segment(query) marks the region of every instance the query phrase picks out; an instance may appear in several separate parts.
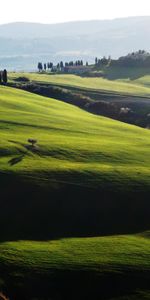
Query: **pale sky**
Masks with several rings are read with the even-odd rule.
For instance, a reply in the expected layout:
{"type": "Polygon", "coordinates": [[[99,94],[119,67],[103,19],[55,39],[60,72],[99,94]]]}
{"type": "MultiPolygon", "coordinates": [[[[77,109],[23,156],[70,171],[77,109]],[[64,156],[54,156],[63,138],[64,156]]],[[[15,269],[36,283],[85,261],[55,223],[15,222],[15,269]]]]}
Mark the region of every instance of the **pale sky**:
{"type": "Polygon", "coordinates": [[[65,22],[69,21],[82,20],[105,19],[110,19],[123,17],[134,16],[150,16],[150,0],[23,0],[0,0],[0,24],[5,23],[23,21],[29,22],[52,23],[65,22]]]}

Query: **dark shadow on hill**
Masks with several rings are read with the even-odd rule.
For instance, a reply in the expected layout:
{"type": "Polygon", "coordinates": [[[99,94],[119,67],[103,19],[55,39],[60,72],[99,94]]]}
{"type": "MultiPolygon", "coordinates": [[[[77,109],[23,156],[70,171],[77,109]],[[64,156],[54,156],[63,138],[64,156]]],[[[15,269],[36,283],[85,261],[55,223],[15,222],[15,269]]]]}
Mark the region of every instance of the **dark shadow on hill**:
{"type": "Polygon", "coordinates": [[[103,75],[104,78],[111,80],[123,79],[127,79],[132,80],[130,81],[136,80],[144,76],[149,75],[150,75],[150,71],[149,68],[145,68],[131,67],[127,68],[129,67],[112,67],[107,69],[105,69],[103,75]]]}
{"type": "Polygon", "coordinates": [[[23,161],[23,160],[26,156],[28,153],[29,152],[35,153],[35,151],[37,155],[39,151],[39,147],[38,146],[34,146],[29,144],[25,145],[24,144],[14,140],[7,140],[10,142],[20,146],[23,148],[24,148],[24,150],[20,150],[22,149],[16,147],[16,149],[18,153],[18,155],[10,159],[8,162],[10,166],[13,166],[23,161]]]}
{"type": "MultiPolygon", "coordinates": [[[[131,124],[145,128],[150,128],[150,123],[149,114],[150,106],[149,97],[140,97],[133,95],[114,93],[101,90],[98,90],[67,86],[64,87],[60,85],[58,86],[54,86],[51,84],[39,84],[35,82],[30,82],[32,83],[18,85],[10,84],[10,86],[16,87],[36,94],[52,98],[74,105],[83,109],[93,114],[100,115],[131,124]],[[129,113],[120,113],[122,107],[126,107],[129,109],[129,113]]],[[[20,124],[23,126],[28,126],[25,124],[20,124]]],[[[48,129],[48,127],[44,128],[48,129]]]]}
{"type": "Polygon", "coordinates": [[[7,285],[4,290],[7,295],[12,299],[21,300],[19,299],[28,300],[35,299],[39,300],[42,299],[46,300],[51,299],[56,300],[60,299],[65,300],[77,300],[90,299],[96,300],[103,299],[107,300],[118,299],[131,299],[134,295],[133,299],[150,299],[146,297],[142,298],[142,293],[140,294],[141,290],[144,297],[144,292],[150,292],[149,289],[149,271],[144,270],[140,271],[129,270],[124,268],[121,272],[110,272],[105,274],[105,272],[99,272],[95,270],[85,269],[67,270],[52,269],[48,272],[43,273],[34,271],[34,267],[30,269],[30,277],[29,275],[29,271],[18,269],[18,274],[15,268],[6,266],[5,268],[1,269],[3,276],[7,285]],[[16,282],[16,275],[15,277],[16,272],[18,280],[16,282]],[[20,273],[23,276],[19,276],[20,273]]]}
{"type": "MultiPolygon", "coordinates": [[[[18,145],[22,147],[22,149],[16,147],[17,153],[18,151],[18,156],[12,158],[8,163],[12,166],[22,161],[27,155],[32,153],[38,155],[36,156],[44,157],[46,155],[54,156],[55,153],[57,156],[57,153],[52,151],[46,151],[43,149],[37,144],[33,145],[28,143],[29,144],[27,144],[13,140],[8,140],[8,142],[15,143],[13,144],[18,145]]],[[[59,158],[61,156],[61,152],[60,150],[60,154],[59,158]]]]}
{"type": "Polygon", "coordinates": [[[9,162],[10,166],[13,166],[19,163],[23,160],[24,156],[25,155],[19,155],[19,156],[12,158],[9,162]]]}
{"type": "Polygon", "coordinates": [[[34,146],[27,144],[28,145],[24,145],[20,143],[15,142],[17,143],[15,144],[20,144],[21,146],[25,146],[24,147],[27,151],[28,152],[21,151],[19,148],[18,151],[20,154],[12,158],[8,161],[8,164],[11,166],[13,166],[23,161],[23,160],[28,154],[29,153],[33,153],[41,157],[42,156],[45,154],[41,152],[40,147],[36,145],[34,146]]]}
{"type": "MultiPolygon", "coordinates": [[[[131,192],[124,190],[116,190],[116,186],[110,187],[106,184],[95,189],[91,189],[86,186],[80,186],[67,184],[67,180],[61,183],[49,180],[49,184],[44,185],[40,177],[38,182],[34,183],[34,177],[32,174],[31,178],[22,178],[10,174],[8,175],[0,173],[0,226],[1,230],[0,235],[0,241],[19,240],[44,240],[57,239],[65,237],[82,237],[131,233],[147,230],[150,228],[150,222],[149,215],[150,211],[149,194],[149,187],[145,186],[141,188],[134,186],[131,192]]],[[[70,174],[71,177],[77,174],[70,174]]]]}

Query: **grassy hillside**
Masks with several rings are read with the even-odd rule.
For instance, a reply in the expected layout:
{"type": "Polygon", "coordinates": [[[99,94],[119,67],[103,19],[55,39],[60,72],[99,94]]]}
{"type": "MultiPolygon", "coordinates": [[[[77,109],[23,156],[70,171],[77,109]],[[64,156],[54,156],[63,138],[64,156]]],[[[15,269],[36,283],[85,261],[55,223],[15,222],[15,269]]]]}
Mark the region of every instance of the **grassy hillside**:
{"type": "Polygon", "coordinates": [[[126,181],[126,188],[130,188],[130,180],[140,185],[149,183],[149,157],[150,135],[149,131],[101,117],[94,116],[74,107],[59,101],[42,97],[18,90],[2,87],[0,89],[1,119],[1,130],[0,135],[3,142],[0,147],[1,157],[1,171],[25,174],[23,175],[27,176],[31,175],[42,180],[49,180],[52,176],[52,180],[65,181],[65,178],[75,184],[93,187],[106,183],[111,185],[116,184],[121,186],[126,181]],[[26,150],[27,140],[32,137],[38,140],[39,148],[36,153],[26,150]],[[86,177],[82,183],[79,176],[70,177],[71,172],[86,177]]]}
{"type": "MultiPolygon", "coordinates": [[[[0,89],[1,119],[1,138],[3,142],[0,147],[1,155],[1,170],[12,172],[21,172],[27,175],[31,172],[36,176],[38,171],[38,176],[45,177],[49,170],[65,171],[69,170],[85,173],[88,177],[88,170],[97,174],[108,174],[107,180],[114,181],[125,178],[131,178],[134,180],[147,181],[149,174],[149,157],[150,135],[149,131],[101,117],[94,116],[79,109],[59,101],[42,97],[18,90],[2,87],[0,89]],[[26,149],[27,141],[29,137],[38,138],[39,150],[36,154],[26,149]],[[16,155],[24,155],[21,161],[12,166],[10,160],[16,155]],[[116,171],[118,175],[116,179],[116,171]],[[42,172],[43,168],[44,174],[42,172]]],[[[101,182],[101,175],[94,178],[88,184],[92,187],[101,182]]]]}
{"type": "Polygon", "coordinates": [[[12,242],[0,244],[0,261],[1,269],[9,271],[7,280],[13,296],[15,296],[14,289],[18,288],[18,294],[23,292],[23,298],[28,299],[34,297],[39,298],[43,297],[45,299],[47,292],[51,299],[57,299],[57,295],[61,295],[63,299],[87,299],[103,297],[106,299],[118,299],[149,299],[150,294],[149,289],[150,258],[149,249],[150,245],[149,234],[144,235],[134,235],[110,237],[86,238],[65,239],[46,242],[21,241],[17,242],[12,242]],[[35,281],[40,282],[39,287],[37,284],[36,289],[32,290],[30,286],[35,284],[35,281]],[[48,290],[43,289],[49,281],[48,290]],[[54,283],[57,277],[57,289],[54,283]],[[28,274],[33,274],[29,279],[28,274]],[[12,283],[16,277],[16,283],[12,283]],[[79,284],[82,277],[82,285],[79,284]],[[119,286],[114,287],[115,283],[119,286]],[[45,281],[43,284],[43,277],[45,281]]]}
{"type": "Polygon", "coordinates": [[[150,73],[149,68],[139,67],[134,66],[136,67],[114,66],[108,66],[110,67],[105,67],[101,70],[102,74],[108,78],[110,80],[116,80],[124,82],[128,82],[134,84],[140,84],[144,86],[147,86],[146,82],[150,82],[150,73]]]}
{"type": "Polygon", "coordinates": [[[150,270],[150,255],[149,251],[150,243],[149,234],[136,235],[131,235],[103,237],[83,238],[74,238],[42,242],[32,241],[22,241],[2,243],[0,245],[0,254],[1,252],[0,261],[2,265],[4,262],[10,263],[10,259],[12,265],[20,266],[21,268],[34,269],[38,272],[40,269],[44,272],[49,272],[49,270],[55,268],[62,269],[78,269],[83,270],[87,268],[100,273],[122,272],[139,270],[150,270]]]}
{"type": "Polygon", "coordinates": [[[0,86],[0,136],[1,140],[0,149],[0,206],[0,226],[1,230],[0,239],[0,287],[14,299],[69,299],[98,299],[102,295],[107,299],[142,299],[149,299],[149,232],[143,235],[132,234],[144,230],[149,230],[150,226],[149,218],[150,166],[149,158],[150,134],[148,130],[129,125],[102,117],[95,116],[63,102],[29,93],[19,90],[0,86]],[[38,148],[27,147],[27,138],[36,138],[38,142],[38,148]],[[126,235],[116,235],[119,233],[133,233],[126,235]],[[110,235],[106,237],[95,237],[101,235],[110,235]]]}
{"type": "Polygon", "coordinates": [[[150,77],[148,74],[146,77],[144,70],[135,70],[127,68],[123,69],[109,68],[106,70],[104,70],[104,76],[107,76],[108,79],[102,78],[93,78],[83,77],[72,75],[53,75],[49,74],[27,73],[11,73],[9,77],[11,81],[12,80],[18,77],[23,75],[29,78],[30,80],[41,83],[50,83],[56,85],[70,86],[97,90],[101,90],[109,92],[113,92],[121,94],[121,93],[129,95],[144,96],[150,96],[150,90],[148,82],[150,82],[150,77]],[[139,77],[136,75],[139,74],[139,77]]]}
{"type": "MultiPolygon", "coordinates": [[[[148,214],[146,206],[149,205],[147,195],[149,191],[150,169],[149,155],[150,139],[150,135],[149,131],[105,118],[92,115],[65,103],[51,99],[42,97],[18,90],[5,87],[0,87],[0,103],[1,107],[0,118],[0,135],[2,142],[0,146],[1,184],[4,195],[10,200],[11,196],[10,192],[12,188],[16,199],[20,199],[20,196],[29,199],[32,197],[33,204],[39,198],[38,212],[40,215],[41,199],[41,194],[46,193],[45,199],[49,199],[49,193],[52,193],[51,197],[53,204],[47,200],[45,204],[48,212],[49,210],[53,217],[53,210],[58,209],[59,197],[64,193],[66,201],[59,205],[61,217],[67,214],[73,223],[71,228],[67,230],[68,234],[75,230],[87,234],[90,223],[86,229],[88,223],[88,219],[86,215],[82,221],[82,215],[84,210],[88,211],[93,225],[96,230],[104,232],[109,228],[108,232],[113,232],[117,228],[126,232],[130,229],[139,228],[141,225],[147,228],[148,219],[144,215],[148,214]],[[29,137],[38,139],[38,147],[36,150],[27,147],[29,137]],[[27,196],[21,193],[23,189],[28,190],[27,196]],[[96,204],[91,203],[91,195],[95,196],[94,200],[96,204]],[[118,203],[122,198],[122,203],[120,208],[118,208],[118,203]],[[74,208],[74,220],[70,213],[74,208]],[[143,197],[145,205],[140,201],[143,197]],[[118,227],[118,222],[122,224],[122,226],[118,227]],[[134,213],[135,202],[137,207],[134,213]],[[78,221],[78,227],[74,226],[78,221]],[[126,217],[126,212],[128,215],[128,221],[126,217]],[[52,204],[52,209],[48,206],[52,204]],[[61,213],[64,209],[64,215],[61,213]],[[84,229],[82,232],[82,223],[84,229]],[[76,220],[76,212],[78,216],[76,220]]],[[[43,219],[50,223],[53,219],[48,220],[43,207],[43,219]]],[[[28,214],[27,206],[23,213],[28,214]]],[[[37,223],[39,215],[36,215],[37,223]]],[[[28,229],[30,232],[30,227],[27,223],[28,229]]],[[[10,209],[11,219],[13,217],[10,209]]],[[[7,205],[5,208],[7,213],[7,205]]],[[[2,213],[2,221],[4,217],[2,213]]],[[[61,227],[59,223],[59,231],[61,227]]]]}
{"type": "Polygon", "coordinates": [[[9,85],[15,87],[37,94],[48,97],[57,99],[77,106],[89,112],[124,122],[129,124],[133,124],[145,128],[150,128],[150,120],[149,116],[150,112],[150,85],[150,73],[148,68],[128,67],[121,67],[109,66],[102,69],[96,68],[91,73],[91,77],[82,77],[71,75],[59,75],[32,73],[28,74],[24,73],[13,73],[9,74],[9,85]],[[122,113],[122,107],[128,107],[128,113],[122,113]],[[101,77],[93,77],[95,72],[101,75],[101,77]],[[24,82],[23,79],[27,79],[24,82]]]}

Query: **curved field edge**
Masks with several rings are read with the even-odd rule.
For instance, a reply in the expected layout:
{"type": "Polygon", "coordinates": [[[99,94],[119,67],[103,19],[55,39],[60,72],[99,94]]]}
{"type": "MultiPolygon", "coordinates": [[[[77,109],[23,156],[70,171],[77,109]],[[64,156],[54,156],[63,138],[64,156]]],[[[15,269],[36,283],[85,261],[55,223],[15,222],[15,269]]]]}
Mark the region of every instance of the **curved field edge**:
{"type": "Polygon", "coordinates": [[[108,272],[123,272],[141,270],[150,271],[150,251],[149,253],[150,242],[149,235],[131,235],[84,238],[73,238],[39,242],[37,241],[20,241],[0,243],[0,264],[3,265],[3,264],[20,267],[24,269],[33,270],[36,272],[41,272],[46,273],[50,271],[50,269],[60,269],[75,270],[77,269],[84,270],[90,269],[100,273],[108,272]]]}
{"type": "Polygon", "coordinates": [[[9,80],[12,81],[19,77],[25,76],[26,77],[31,81],[43,84],[48,84],[60,85],[69,87],[69,86],[89,89],[90,90],[94,90],[111,92],[129,95],[141,96],[145,96],[149,97],[150,95],[150,88],[148,83],[149,81],[149,76],[145,76],[138,79],[134,81],[135,80],[125,80],[121,79],[111,80],[103,78],[94,78],[82,77],[74,75],[67,74],[64,75],[62,74],[59,75],[49,74],[27,73],[10,73],[9,76],[9,80]]]}
{"type": "Polygon", "coordinates": [[[148,299],[150,293],[149,288],[150,260],[149,246],[150,247],[149,233],[145,233],[147,234],[118,236],[83,238],[75,238],[47,241],[43,242],[23,241],[9,242],[0,244],[0,264],[4,274],[0,276],[1,279],[0,286],[8,286],[10,295],[15,295],[17,300],[21,294],[24,299],[32,299],[34,295],[37,298],[42,296],[46,299],[51,296],[53,300],[58,298],[59,293],[63,299],[81,299],[86,296],[86,299],[104,297],[104,299],[148,299]]]}

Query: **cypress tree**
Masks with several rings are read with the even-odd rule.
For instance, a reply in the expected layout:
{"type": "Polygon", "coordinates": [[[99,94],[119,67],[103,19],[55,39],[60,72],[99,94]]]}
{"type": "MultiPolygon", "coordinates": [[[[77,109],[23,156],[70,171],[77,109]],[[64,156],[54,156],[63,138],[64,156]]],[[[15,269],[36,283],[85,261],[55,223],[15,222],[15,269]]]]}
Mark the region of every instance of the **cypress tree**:
{"type": "Polygon", "coordinates": [[[2,75],[3,79],[3,83],[6,84],[7,84],[7,79],[8,81],[7,76],[7,70],[5,68],[2,75]]]}
{"type": "Polygon", "coordinates": [[[63,61],[61,61],[60,64],[60,65],[61,70],[64,66],[63,61]]]}
{"type": "Polygon", "coordinates": [[[38,65],[39,72],[43,70],[43,66],[41,62],[39,62],[38,65]]]}

